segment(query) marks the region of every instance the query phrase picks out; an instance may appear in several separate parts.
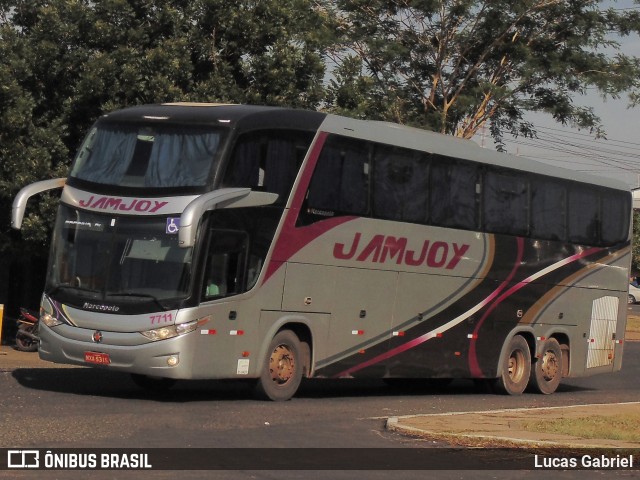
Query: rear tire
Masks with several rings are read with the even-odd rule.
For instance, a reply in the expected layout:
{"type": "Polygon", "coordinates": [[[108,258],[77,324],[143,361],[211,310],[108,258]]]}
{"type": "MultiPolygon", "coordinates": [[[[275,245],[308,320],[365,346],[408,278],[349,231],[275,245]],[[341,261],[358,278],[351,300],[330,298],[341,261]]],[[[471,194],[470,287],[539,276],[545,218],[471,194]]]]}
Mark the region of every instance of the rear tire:
{"type": "Polygon", "coordinates": [[[494,381],[495,392],[511,395],[521,395],[527,386],[531,372],[531,357],[528,343],[522,336],[516,335],[510,340],[503,359],[501,367],[501,376],[494,381]]]}
{"type": "Polygon", "coordinates": [[[303,374],[303,362],[301,354],[301,344],[296,334],[289,330],[282,330],[275,335],[269,346],[262,371],[255,388],[256,393],[259,398],[275,401],[285,401],[291,399],[300,386],[303,374]]]}
{"type": "Polygon", "coordinates": [[[542,356],[536,361],[532,367],[529,383],[530,389],[536,392],[544,394],[551,394],[556,391],[561,381],[563,370],[563,357],[561,347],[555,338],[550,338],[545,341],[543,347],[542,356]]]}

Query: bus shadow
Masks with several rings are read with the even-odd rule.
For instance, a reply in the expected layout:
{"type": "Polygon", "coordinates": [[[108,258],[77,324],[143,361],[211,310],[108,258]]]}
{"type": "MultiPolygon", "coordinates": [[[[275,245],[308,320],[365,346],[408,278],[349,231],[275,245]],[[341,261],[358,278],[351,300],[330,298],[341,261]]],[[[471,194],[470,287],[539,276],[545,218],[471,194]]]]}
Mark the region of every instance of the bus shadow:
{"type": "Polygon", "coordinates": [[[139,388],[127,374],[92,368],[22,368],[13,371],[12,376],[23,387],[35,390],[75,395],[133,399],[180,403],[207,400],[233,400],[252,399],[251,391],[246,382],[225,380],[219,381],[207,381],[201,380],[177,382],[173,388],[165,391],[151,391],[139,388]]]}
{"type": "MultiPolygon", "coordinates": [[[[92,368],[21,368],[13,371],[12,375],[19,384],[29,389],[77,395],[135,399],[165,402],[228,401],[255,400],[252,389],[253,383],[249,381],[235,380],[197,380],[177,382],[172,389],[160,392],[156,392],[145,390],[135,385],[127,374],[92,368]]],[[[436,396],[479,396],[493,393],[483,382],[474,382],[470,380],[454,380],[448,385],[435,385],[431,382],[415,380],[404,382],[394,382],[391,386],[379,379],[305,379],[294,398],[309,399],[363,397],[436,396]]],[[[561,384],[557,393],[568,393],[593,390],[589,388],[561,384]]]]}

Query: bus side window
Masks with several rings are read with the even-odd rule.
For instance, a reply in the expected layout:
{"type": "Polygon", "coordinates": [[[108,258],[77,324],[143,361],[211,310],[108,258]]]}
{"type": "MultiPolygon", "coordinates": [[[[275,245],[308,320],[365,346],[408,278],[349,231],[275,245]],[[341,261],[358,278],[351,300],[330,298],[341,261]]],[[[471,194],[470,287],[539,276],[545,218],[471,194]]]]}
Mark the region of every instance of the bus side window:
{"type": "Polygon", "coordinates": [[[483,186],[483,209],[484,229],[489,232],[516,235],[528,235],[529,221],[529,187],[528,182],[523,175],[502,173],[498,171],[488,170],[485,175],[483,186]]]}
{"type": "Polygon", "coordinates": [[[568,191],[568,206],[569,216],[568,220],[569,234],[569,241],[573,243],[592,245],[597,245],[599,241],[599,195],[594,193],[589,187],[584,186],[571,186],[568,191]]]}
{"type": "Polygon", "coordinates": [[[277,204],[284,204],[287,200],[305,154],[311,141],[311,135],[303,132],[292,132],[261,131],[244,134],[238,138],[222,182],[222,187],[246,187],[256,190],[265,191],[278,194],[277,204]]]}
{"type": "Polygon", "coordinates": [[[628,198],[629,194],[625,192],[610,191],[604,191],[602,194],[601,216],[602,220],[601,243],[605,245],[610,245],[625,241],[628,235],[629,227],[630,211],[628,198]]]}
{"type": "Polygon", "coordinates": [[[562,241],[566,240],[566,187],[558,182],[553,182],[549,180],[541,180],[540,178],[532,180],[531,213],[531,237],[549,240],[558,240],[562,241]]]}
{"type": "Polygon", "coordinates": [[[362,141],[358,141],[332,136],[326,142],[314,171],[307,194],[307,213],[319,220],[323,217],[330,217],[338,215],[359,215],[364,216],[368,214],[369,157],[369,143],[362,141]]]}
{"type": "Polygon", "coordinates": [[[224,187],[247,187],[255,189],[260,186],[261,182],[260,173],[260,163],[262,156],[262,151],[260,137],[254,138],[248,135],[243,135],[237,142],[225,175],[224,182],[224,187]]]}
{"type": "Polygon", "coordinates": [[[204,279],[202,289],[202,299],[206,300],[244,292],[244,270],[248,248],[248,237],[245,232],[218,230],[212,230],[205,266],[204,279]]]}
{"type": "Polygon", "coordinates": [[[421,152],[401,148],[378,145],[376,149],[373,164],[373,214],[375,218],[379,218],[418,223],[426,223],[428,218],[429,162],[427,155],[421,152]]]}
{"type": "Polygon", "coordinates": [[[432,163],[431,173],[430,204],[431,223],[438,226],[475,230],[478,226],[479,166],[465,162],[460,162],[450,158],[440,157],[432,163]]]}
{"type": "Polygon", "coordinates": [[[246,290],[249,290],[254,287],[258,279],[261,270],[263,265],[263,259],[259,256],[252,253],[249,257],[247,272],[246,290]]]}

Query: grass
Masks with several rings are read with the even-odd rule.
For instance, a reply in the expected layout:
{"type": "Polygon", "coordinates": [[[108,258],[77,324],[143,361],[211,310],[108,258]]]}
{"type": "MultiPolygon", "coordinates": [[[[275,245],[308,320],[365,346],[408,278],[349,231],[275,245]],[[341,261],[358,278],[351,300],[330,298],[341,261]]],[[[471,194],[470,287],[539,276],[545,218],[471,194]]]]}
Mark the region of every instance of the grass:
{"type": "MultiPolygon", "coordinates": [[[[586,439],[598,439],[617,440],[633,442],[640,442],[640,412],[639,414],[607,416],[600,416],[596,415],[588,417],[572,418],[547,419],[543,421],[527,421],[522,424],[525,430],[545,433],[569,435],[586,439]]],[[[628,338],[630,333],[640,337],[640,316],[629,315],[627,319],[626,332],[628,338]]]]}
{"type": "Polygon", "coordinates": [[[561,434],[573,436],[586,439],[598,439],[617,440],[633,442],[640,442],[640,414],[632,414],[630,415],[598,416],[571,418],[549,419],[542,421],[526,421],[522,423],[524,430],[544,433],[561,434]]]}
{"type": "Polygon", "coordinates": [[[640,316],[630,315],[628,315],[627,320],[626,328],[626,332],[640,333],[640,316]]]}

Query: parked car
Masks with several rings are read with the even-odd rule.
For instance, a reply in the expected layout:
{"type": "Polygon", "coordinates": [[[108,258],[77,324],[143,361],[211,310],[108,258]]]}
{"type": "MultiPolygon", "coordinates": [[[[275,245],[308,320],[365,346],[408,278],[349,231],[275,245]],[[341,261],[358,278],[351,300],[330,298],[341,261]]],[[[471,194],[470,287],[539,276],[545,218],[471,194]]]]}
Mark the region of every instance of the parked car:
{"type": "Polygon", "coordinates": [[[640,288],[631,284],[629,285],[628,296],[628,303],[630,304],[634,304],[640,301],[640,288]]]}

